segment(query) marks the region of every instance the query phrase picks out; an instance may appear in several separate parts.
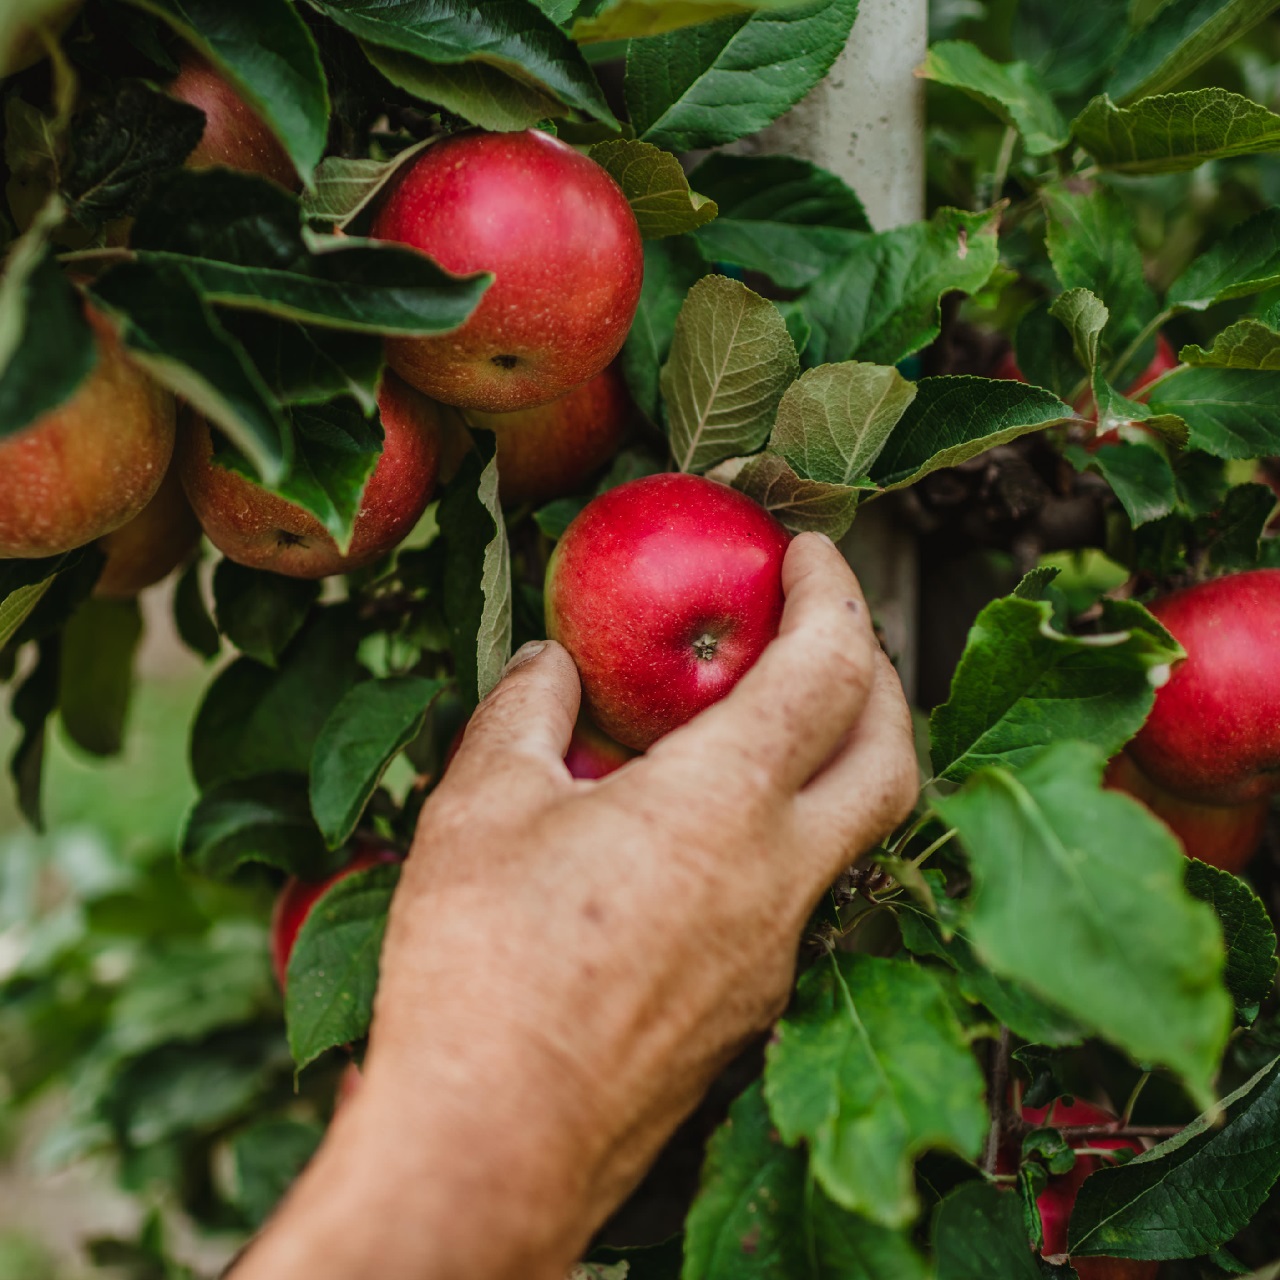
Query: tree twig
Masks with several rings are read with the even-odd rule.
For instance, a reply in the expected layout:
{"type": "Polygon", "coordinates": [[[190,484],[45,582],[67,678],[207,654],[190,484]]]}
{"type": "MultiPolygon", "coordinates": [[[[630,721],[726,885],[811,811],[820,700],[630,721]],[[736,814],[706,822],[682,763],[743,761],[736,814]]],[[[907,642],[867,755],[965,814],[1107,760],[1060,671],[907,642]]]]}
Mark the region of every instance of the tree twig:
{"type": "Polygon", "coordinates": [[[991,1116],[991,1124],[982,1161],[982,1169],[989,1175],[995,1173],[1001,1141],[1005,1133],[1007,1116],[1006,1105],[1011,1053],[1011,1033],[1008,1027],[1002,1027],[999,1041],[995,1051],[988,1097],[991,1116]]]}

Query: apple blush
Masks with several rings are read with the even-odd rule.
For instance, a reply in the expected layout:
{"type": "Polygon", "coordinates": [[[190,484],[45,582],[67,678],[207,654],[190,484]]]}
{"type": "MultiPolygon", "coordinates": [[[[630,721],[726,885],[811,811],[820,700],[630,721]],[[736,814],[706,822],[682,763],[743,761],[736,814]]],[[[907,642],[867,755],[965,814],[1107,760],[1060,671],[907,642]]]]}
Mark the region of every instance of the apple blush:
{"type": "Polygon", "coordinates": [[[408,382],[443,403],[486,412],[511,412],[550,402],[599,374],[621,349],[638,305],[643,269],[643,251],[636,220],[620,188],[601,166],[544,132],[531,130],[507,133],[460,132],[427,148],[395,182],[373,221],[371,236],[417,248],[453,274],[491,272],[495,278],[471,317],[457,330],[441,336],[387,339],[387,361],[408,382]]]}
{"type": "Polygon", "coordinates": [[[600,729],[624,745],[640,751],[727,694],[777,632],[783,606],[781,567],[790,536],[762,507],[740,493],[702,477],[664,473],[623,484],[592,500],[571,524],[556,547],[548,569],[546,605],[548,635],[565,646],[579,668],[586,708],[600,729]]]}

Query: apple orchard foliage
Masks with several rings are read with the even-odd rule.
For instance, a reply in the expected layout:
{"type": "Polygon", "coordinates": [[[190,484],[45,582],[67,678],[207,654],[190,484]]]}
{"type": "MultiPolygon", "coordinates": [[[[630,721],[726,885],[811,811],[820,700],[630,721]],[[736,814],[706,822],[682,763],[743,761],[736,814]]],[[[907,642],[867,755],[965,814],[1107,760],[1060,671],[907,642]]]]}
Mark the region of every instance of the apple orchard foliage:
{"type": "MultiPolygon", "coordinates": [[[[307,509],[344,546],[383,441],[375,406],[385,336],[448,334],[479,305],[488,277],[452,277],[423,256],[366,239],[384,187],[436,137],[466,127],[550,130],[584,150],[622,186],[645,240],[643,294],[619,363],[644,427],[582,493],[501,511],[492,436],[482,431],[414,533],[384,560],[325,587],[247,569],[205,551],[181,568],[173,598],[177,633],[209,663],[208,689],[190,731],[190,766],[199,790],[177,853],[139,878],[68,876],[71,901],[52,913],[19,850],[0,869],[0,931],[27,940],[22,960],[0,973],[0,1078],[18,1105],[58,1078],[73,1086],[53,1155],[111,1150],[131,1191],[164,1189],[203,1225],[243,1231],[260,1224],[318,1141],[338,1072],[367,1029],[394,863],[335,881],[301,927],[283,1008],[268,979],[265,901],[284,873],[320,880],[345,863],[357,832],[403,847],[456,728],[520,642],[542,634],[542,576],[553,544],[592,493],[663,468],[710,474],[759,501],[789,528],[855,534],[864,503],[895,503],[924,533],[926,623],[947,539],[975,546],[943,573],[968,582],[964,622],[930,709],[919,816],[836,887],[810,925],[795,999],[764,1052],[736,1067],[693,1128],[709,1133],[696,1198],[664,1164],[604,1238],[597,1274],[712,1280],[978,1280],[1072,1274],[1062,1256],[1043,1262],[1036,1197],[1072,1163],[1064,1140],[1020,1121],[1009,1090],[1042,1108],[1063,1093],[1105,1099],[1166,1139],[1140,1158],[1089,1177],[1069,1225],[1072,1257],[1106,1275],[1098,1257],[1160,1261],[1166,1277],[1242,1274],[1280,1255],[1280,1099],[1270,845],[1243,880],[1186,859],[1161,823],[1100,783],[1105,762],[1139,730],[1179,646],[1139,602],[1200,577],[1280,563],[1280,540],[1264,536],[1276,502],[1253,463],[1280,454],[1280,212],[1276,0],[1191,0],[935,6],[928,80],[930,217],[873,232],[855,191],[805,159],[716,149],[768,126],[822,78],[854,26],[857,0],[521,0],[387,4],[372,0],[89,0],[42,63],[30,29],[67,9],[62,0],[19,0],[0,11],[7,260],[0,286],[0,439],[73,396],[95,359],[69,272],[118,327],[130,357],[219,429],[219,461],[307,509]],[[301,179],[296,195],[249,173],[185,168],[199,116],[160,91],[193,46],[264,119],[301,179]],[[1036,519],[1049,500],[1082,503],[1094,516],[1052,538],[1036,519]],[[1134,398],[1161,331],[1181,361],[1134,398]],[[1008,341],[1026,382],[991,378],[1008,341]]],[[[10,768],[23,813],[40,826],[44,745],[54,726],[93,755],[121,750],[141,628],[136,602],[91,597],[102,554],[90,545],[47,560],[0,561],[0,668],[20,735],[10,768]]],[[[135,1240],[101,1246],[140,1275],[173,1274],[159,1217],[135,1240]]]]}

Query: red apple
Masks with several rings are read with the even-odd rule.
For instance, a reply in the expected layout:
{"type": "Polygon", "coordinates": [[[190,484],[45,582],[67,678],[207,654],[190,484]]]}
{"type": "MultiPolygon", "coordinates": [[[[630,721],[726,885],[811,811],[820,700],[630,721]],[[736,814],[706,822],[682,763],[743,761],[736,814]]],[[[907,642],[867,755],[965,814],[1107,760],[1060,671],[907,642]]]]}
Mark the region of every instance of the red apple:
{"type": "Polygon", "coordinates": [[[169,467],[158,490],[146,507],[129,522],[98,540],[98,546],[107,559],[93,591],[96,596],[109,599],[129,599],[163,579],[188,558],[199,542],[201,530],[183,490],[175,460],[169,467]]]}
{"type": "Polygon", "coordinates": [[[631,421],[631,404],[622,375],[613,364],[594,378],[560,398],[545,405],[510,413],[495,414],[471,409],[466,416],[471,425],[494,432],[496,440],[500,498],[504,504],[541,503],[576,492],[615,455],[625,439],[631,421]]]}
{"type": "Polygon", "coordinates": [[[1147,367],[1129,388],[1126,393],[1130,398],[1137,398],[1152,384],[1166,373],[1178,367],[1179,361],[1177,355],[1164,334],[1158,334],[1155,352],[1147,367]]]}
{"type": "Polygon", "coordinates": [[[170,95],[202,110],[207,118],[203,136],[186,161],[188,167],[195,169],[223,166],[267,177],[289,189],[296,189],[299,184],[297,172],[285,149],[273,131],[222,73],[196,54],[188,53],[181,58],[178,75],[166,87],[170,95]]]}
{"type": "MultiPolygon", "coordinates": [[[[1066,1174],[1052,1178],[1037,1200],[1044,1237],[1042,1253],[1047,1256],[1067,1254],[1069,1219],[1082,1183],[1104,1163],[1099,1156],[1077,1156],[1074,1167],[1066,1174]]],[[[1054,1105],[1049,1120],[1050,1109],[1023,1108],[1023,1118],[1035,1126],[1052,1125],[1056,1127],[1089,1126],[1113,1123],[1117,1118],[1106,1110],[1078,1100],[1069,1104],[1059,1099],[1054,1105]]],[[[1071,1262],[1081,1280],[1153,1280],[1159,1269],[1158,1262],[1102,1258],[1072,1257],[1071,1262]]],[[[1073,1147],[1110,1150],[1142,1150],[1132,1139],[1091,1137],[1072,1141],[1073,1147]]]]}
{"type": "Polygon", "coordinates": [[[106,317],[89,306],[85,313],[96,337],[97,364],[71,398],[14,435],[0,439],[0,558],[37,558],[55,555],[91,542],[132,520],[151,501],[162,481],[174,450],[175,410],[173,399],[127,358],[123,347],[106,317]]]}
{"type": "Polygon", "coordinates": [[[312,514],[213,461],[210,429],[203,420],[193,415],[179,442],[179,466],[186,493],[207,536],[222,553],[240,564],[298,578],[318,578],[348,572],[378,560],[408,536],[432,497],[437,471],[440,431],[437,407],[393,375],[386,375],[379,391],[378,403],[385,436],[383,452],[367,485],[355,521],[352,542],[345,555],[312,514]]]}
{"type": "Polygon", "coordinates": [[[1127,751],[1123,751],[1108,764],[1104,783],[1108,788],[1123,792],[1139,800],[1167,825],[1180,842],[1188,856],[1237,874],[1243,871],[1260,843],[1270,813],[1270,798],[1265,796],[1253,801],[1231,806],[1200,803],[1175,794],[1159,786],[1146,775],[1127,751]]]}
{"type": "Polygon", "coordinates": [[[462,132],[430,146],[397,180],[373,222],[372,236],[420,249],[452,273],[492,272],[496,278],[464,326],[441,337],[388,339],[388,361],[407,381],[444,403],[491,412],[510,412],[553,401],[599,374],[620,350],[637,308],[643,271],[642,246],[635,218],[619,187],[600,166],[547,133],[533,130],[511,133],[462,132]]]}
{"type": "Polygon", "coordinates": [[[573,778],[586,780],[598,780],[617,770],[635,756],[635,752],[611,739],[585,717],[581,717],[575,726],[569,748],[565,756],[565,764],[573,778]]]}
{"type": "Polygon", "coordinates": [[[275,902],[270,925],[270,948],[274,974],[282,992],[286,989],[288,964],[300,930],[315,904],[332,886],[354,873],[387,864],[401,861],[402,855],[390,847],[374,844],[359,846],[355,855],[342,869],[323,881],[311,882],[292,877],[283,886],[275,902]]]}
{"type": "Polygon", "coordinates": [[[783,604],[780,567],[790,538],[773,517],[744,495],[699,476],[664,473],[623,484],[594,499],[571,524],[557,546],[548,569],[546,600],[548,635],[564,644],[579,668],[586,707],[600,728],[623,744],[640,751],[726,694],[776,634],[783,604]]]}

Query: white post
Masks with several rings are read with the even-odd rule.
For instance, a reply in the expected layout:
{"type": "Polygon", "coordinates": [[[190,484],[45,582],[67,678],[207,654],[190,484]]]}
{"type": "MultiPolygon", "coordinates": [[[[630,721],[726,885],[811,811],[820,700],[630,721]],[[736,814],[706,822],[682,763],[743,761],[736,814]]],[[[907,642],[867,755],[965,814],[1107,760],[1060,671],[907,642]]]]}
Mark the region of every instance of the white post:
{"type": "MultiPolygon", "coordinates": [[[[927,52],[927,0],[863,0],[848,44],[828,75],[803,101],[751,142],[758,153],[800,155],[836,173],[858,193],[876,230],[885,230],[921,218],[924,212],[924,85],[914,74],[927,52]]],[[[842,546],[860,577],[910,697],[915,692],[919,577],[915,538],[899,524],[890,502],[882,499],[865,507],[842,546]]]]}

